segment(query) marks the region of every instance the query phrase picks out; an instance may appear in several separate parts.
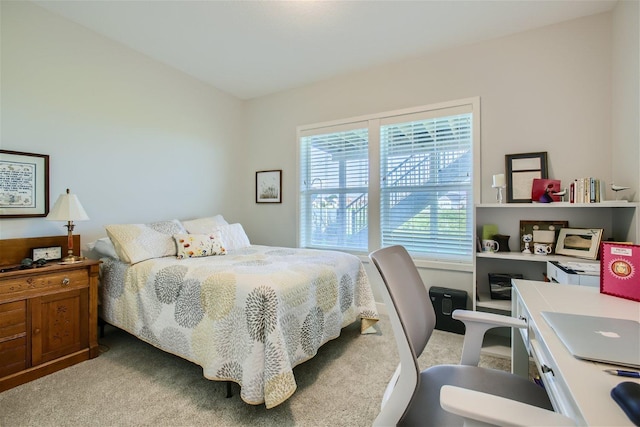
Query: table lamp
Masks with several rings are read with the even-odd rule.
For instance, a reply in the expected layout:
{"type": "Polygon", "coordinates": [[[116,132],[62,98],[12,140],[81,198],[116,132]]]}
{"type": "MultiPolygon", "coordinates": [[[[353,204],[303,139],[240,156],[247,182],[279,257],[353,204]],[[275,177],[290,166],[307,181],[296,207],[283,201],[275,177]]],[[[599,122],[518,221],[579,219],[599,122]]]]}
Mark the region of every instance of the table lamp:
{"type": "Polygon", "coordinates": [[[497,189],[497,202],[499,203],[503,203],[503,197],[502,190],[506,187],[505,182],[505,175],[503,174],[495,174],[497,175],[493,175],[493,180],[492,187],[497,189]]]}
{"type": "Polygon", "coordinates": [[[67,191],[59,196],[50,212],[46,218],[47,220],[62,221],[67,221],[68,235],[68,255],[61,260],[64,262],[79,262],[82,258],[73,254],[73,232],[74,226],[73,221],[81,221],[90,219],[75,194],[71,194],[69,188],[67,191]]]}

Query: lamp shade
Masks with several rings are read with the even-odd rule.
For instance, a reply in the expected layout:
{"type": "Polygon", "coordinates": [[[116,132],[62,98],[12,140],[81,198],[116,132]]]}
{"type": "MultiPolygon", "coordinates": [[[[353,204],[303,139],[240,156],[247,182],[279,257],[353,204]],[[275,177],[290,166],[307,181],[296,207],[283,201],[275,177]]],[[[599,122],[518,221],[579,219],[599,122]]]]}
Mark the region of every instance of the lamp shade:
{"type": "Polygon", "coordinates": [[[67,188],[67,191],[59,196],[50,212],[46,218],[47,220],[70,221],[76,221],[89,220],[88,216],[75,194],[71,194],[67,188]]]}

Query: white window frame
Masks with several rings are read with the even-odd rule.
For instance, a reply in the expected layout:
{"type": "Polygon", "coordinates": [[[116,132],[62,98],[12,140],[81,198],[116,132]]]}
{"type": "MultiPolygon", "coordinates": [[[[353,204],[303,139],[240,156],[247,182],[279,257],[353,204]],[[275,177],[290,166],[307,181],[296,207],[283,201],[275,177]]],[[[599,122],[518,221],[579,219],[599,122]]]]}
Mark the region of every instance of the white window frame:
{"type": "MultiPolygon", "coordinates": [[[[380,179],[380,139],[379,130],[381,121],[387,121],[397,116],[422,115],[443,109],[470,108],[473,115],[472,128],[471,132],[473,141],[472,148],[473,153],[472,174],[472,198],[466,201],[473,207],[480,196],[480,158],[481,136],[480,126],[481,120],[480,97],[473,97],[450,101],[350,118],[301,126],[297,127],[296,162],[296,185],[300,186],[301,176],[300,156],[301,152],[300,139],[302,135],[315,132],[321,133],[322,128],[346,127],[358,122],[369,122],[369,181],[368,198],[370,207],[368,211],[368,253],[381,247],[380,179]]],[[[417,260],[421,260],[421,266],[443,268],[443,264],[456,265],[464,265],[463,270],[467,270],[473,266],[473,254],[468,260],[447,262],[438,261],[431,263],[429,259],[418,255],[413,255],[417,260]]],[[[296,238],[298,246],[302,246],[300,231],[301,222],[300,207],[300,191],[296,191],[296,238]]],[[[475,215],[475,209],[470,209],[471,215],[475,215]]],[[[475,219],[471,217],[471,222],[475,225],[475,219]]],[[[364,255],[360,252],[353,252],[357,254],[364,255]]]]}

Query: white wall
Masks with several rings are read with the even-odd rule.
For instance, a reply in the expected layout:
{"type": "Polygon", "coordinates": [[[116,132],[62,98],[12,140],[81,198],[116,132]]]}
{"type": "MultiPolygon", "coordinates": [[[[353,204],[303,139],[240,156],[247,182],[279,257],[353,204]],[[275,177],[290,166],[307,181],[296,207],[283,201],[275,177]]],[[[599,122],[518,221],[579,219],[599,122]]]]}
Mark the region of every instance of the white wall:
{"type": "MultiPolygon", "coordinates": [[[[548,151],[550,176],[567,183],[577,177],[596,176],[610,181],[612,173],[611,156],[611,14],[606,13],[451,50],[330,80],[250,101],[247,106],[248,148],[252,155],[246,169],[245,186],[249,188],[252,171],[263,169],[283,169],[283,205],[260,208],[260,215],[242,218],[255,242],[292,246],[296,244],[295,224],[296,164],[296,126],[476,96],[481,96],[482,123],[481,174],[482,202],[495,201],[495,192],[491,187],[491,175],[504,171],[504,155],[514,153],[548,151]]],[[[246,197],[243,201],[248,211],[252,201],[246,197]]]]}
{"type": "Polygon", "coordinates": [[[640,49],[638,45],[640,38],[640,3],[636,0],[619,1],[613,13],[612,78],[612,154],[613,168],[612,181],[632,188],[622,193],[624,197],[634,200],[638,200],[638,190],[640,188],[640,49]]]}
{"type": "MultiPolygon", "coordinates": [[[[103,227],[107,223],[140,222],[177,218],[183,219],[216,213],[232,218],[237,215],[232,198],[240,190],[234,186],[243,143],[241,101],[32,4],[23,2],[1,2],[1,149],[50,155],[50,177],[51,205],[67,187],[76,193],[90,217],[90,221],[78,223],[76,229],[84,244],[106,234],[103,227]]],[[[24,218],[0,220],[0,238],[24,237],[66,234],[63,223],[24,218]]]]}
{"type": "MultiPolygon", "coordinates": [[[[284,170],[283,205],[262,208],[260,215],[242,218],[255,243],[295,246],[296,195],[296,126],[477,96],[481,97],[481,202],[495,201],[495,192],[491,187],[491,175],[504,171],[505,154],[548,151],[550,177],[568,183],[577,177],[596,176],[610,182],[612,176],[611,129],[611,13],[605,13],[447,51],[330,80],[250,101],[247,106],[248,148],[254,154],[248,164],[247,178],[255,170],[270,168],[284,170]]],[[[473,274],[468,270],[428,265],[420,271],[427,286],[444,286],[467,290],[471,296],[473,274]]],[[[377,300],[378,275],[373,272],[372,277],[377,300]]]]}

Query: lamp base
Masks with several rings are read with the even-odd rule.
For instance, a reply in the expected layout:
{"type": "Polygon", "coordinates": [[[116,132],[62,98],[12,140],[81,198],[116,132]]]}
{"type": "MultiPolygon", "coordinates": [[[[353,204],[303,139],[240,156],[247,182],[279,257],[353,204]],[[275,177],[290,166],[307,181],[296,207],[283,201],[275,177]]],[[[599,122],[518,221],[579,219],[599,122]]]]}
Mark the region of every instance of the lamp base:
{"type": "Polygon", "coordinates": [[[497,203],[502,204],[503,202],[503,191],[502,193],[503,188],[506,188],[503,186],[494,186],[492,187],[497,189],[497,193],[496,198],[497,203]]]}
{"type": "Polygon", "coordinates": [[[66,264],[81,262],[84,260],[84,257],[77,256],[73,255],[69,255],[61,259],[62,262],[66,264]]]}

